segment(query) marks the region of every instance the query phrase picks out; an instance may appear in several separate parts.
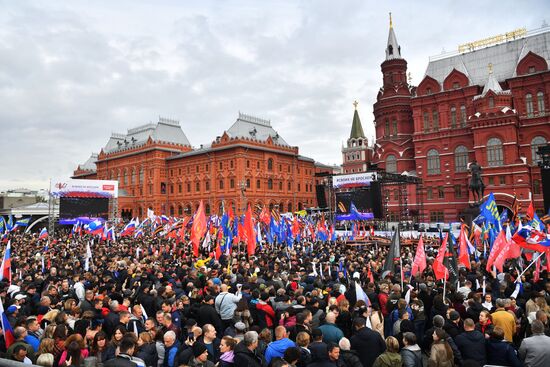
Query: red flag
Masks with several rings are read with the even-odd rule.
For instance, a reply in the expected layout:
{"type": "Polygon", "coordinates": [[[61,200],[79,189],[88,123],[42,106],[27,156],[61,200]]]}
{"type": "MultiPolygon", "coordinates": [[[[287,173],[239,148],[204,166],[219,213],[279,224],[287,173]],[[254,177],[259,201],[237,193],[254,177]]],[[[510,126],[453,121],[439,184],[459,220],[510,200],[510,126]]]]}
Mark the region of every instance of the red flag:
{"type": "Polygon", "coordinates": [[[256,237],[254,234],[254,225],[252,215],[252,209],[249,203],[245,217],[244,222],[244,226],[243,230],[247,245],[247,252],[249,256],[253,256],[255,252],[256,242],[256,237]]]}
{"type": "Polygon", "coordinates": [[[526,217],[527,215],[527,220],[531,221],[532,220],[533,220],[535,213],[533,202],[534,201],[531,201],[527,210],[526,217]]]}
{"type": "Polygon", "coordinates": [[[448,270],[443,263],[447,249],[448,234],[447,233],[439,249],[438,254],[433,264],[433,269],[436,280],[445,279],[445,281],[448,277],[448,270]]]}
{"type": "Polygon", "coordinates": [[[198,258],[199,255],[199,248],[200,242],[205,233],[207,229],[207,225],[203,201],[201,200],[199,207],[195,215],[191,231],[191,240],[193,247],[193,255],[198,258]]]}
{"type": "Polygon", "coordinates": [[[265,206],[264,206],[261,213],[259,218],[261,222],[265,224],[265,225],[269,225],[271,220],[271,215],[269,209],[265,206]]]}
{"type": "Polygon", "coordinates": [[[492,249],[487,262],[486,270],[490,273],[492,265],[500,266],[499,272],[500,270],[502,273],[502,265],[504,262],[509,250],[509,243],[506,239],[505,231],[501,230],[501,231],[495,240],[493,244],[492,249]],[[498,262],[496,261],[498,256],[498,262]]]}
{"type": "Polygon", "coordinates": [[[414,260],[411,271],[411,274],[414,276],[419,273],[422,273],[425,269],[427,265],[426,264],[426,256],[423,242],[423,238],[424,237],[420,236],[414,260]]]}
{"type": "Polygon", "coordinates": [[[215,253],[215,259],[218,260],[219,260],[219,259],[221,255],[221,249],[220,242],[218,242],[216,246],[215,253]]]}
{"type": "Polygon", "coordinates": [[[293,236],[296,237],[300,232],[300,225],[298,221],[297,216],[295,216],[292,223],[291,230],[293,236]]]}
{"type": "Polygon", "coordinates": [[[536,261],[535,267],[535,271],[533,277],[534,282],[538,282],[540,279],[540,256],[539,256],[536,261]]]}
{"type": "Polygon", "coordinates": [[[463,264],[466,268],[470,269],[471,267],[470,263],[470,259],[468,251],[468,240],[466,236],[465,225],[466,224],[462,224],[461,229],[459,236],[459,264],[463,264]]]}
{"type": "Polygon", "coordinates": [[[368,267],[367,276],[368,278],[371,283],[374,283],[374,279],[373,274],[371,270],[370,266],[368,267]]]}

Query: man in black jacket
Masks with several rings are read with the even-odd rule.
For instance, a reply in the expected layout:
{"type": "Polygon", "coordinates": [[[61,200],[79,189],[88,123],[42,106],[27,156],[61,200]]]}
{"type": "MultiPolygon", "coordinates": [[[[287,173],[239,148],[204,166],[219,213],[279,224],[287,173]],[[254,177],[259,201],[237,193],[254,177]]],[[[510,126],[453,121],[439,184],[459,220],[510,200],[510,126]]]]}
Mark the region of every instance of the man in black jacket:
{"type": "Polygon", "coordinates": [[[351,349],[356,350],[363,367],[372,367],[373,364],[377,357],[385,351],[386,347],[385,343],[380,334],[366,327],[366,319],[359,317],[353,321],[353,328],[355,332],[351,339],[351,349]]]}
{"type": "Polygon", "coordinates": [[[263,361],[261,357],[257,356],[254,352],[258,345],[258,333],[254,331],[250,331],[245,333],[243,341],[237,344],[235,348],[234,357],[234,365],[241,367],[262,367],[263,361]]]}
{"type": "Polygon", "coordinates": [[[131,360],[133,354],[135,349],[135,344],[131,339],[127,338],[123,338],[120,345],[119,350],[120,348],[120,353],[116,357],[105,362],[104,367],[137,367],[137,364],[131,360]]]}
{"type": "Polygon", "coordinates": [[[200,307],[199,312],[198,323],[201,327],[206,324],[210,324],[214,326],[217,332],[221,335],[223,335],[223,327],[222,322],[220,316],[216,311],[214,307],[214,297],[210,295],[205,295],[203,302],[200,307]]]}
{"type": "Polygon", "coordinates": [[[455,339],[456,344],[461,353],[462,358],[464,361],[469,360],[473,360],[484,366],[486,362],[486,355],[485,336],[479,331],[475,330],[475,324],[473,320],[468,318],[464,320],[464,332],[458,335],[455,339]]]}

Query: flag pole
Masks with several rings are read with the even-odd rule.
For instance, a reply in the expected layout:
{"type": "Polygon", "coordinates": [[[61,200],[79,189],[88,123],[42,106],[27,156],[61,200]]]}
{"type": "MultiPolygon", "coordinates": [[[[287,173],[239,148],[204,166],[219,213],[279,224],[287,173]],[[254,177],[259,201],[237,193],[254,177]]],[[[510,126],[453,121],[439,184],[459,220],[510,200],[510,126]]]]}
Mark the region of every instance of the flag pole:
{"type": "Polygon", "coordinates": [[[517,283],[518,279],[521,279],[521,276],[539,259],[542,255],[546,253],[547,252],[540,252],[538,256],[535,258],[533,260],[518,276],[516,280],[517,283]]]}
{"type": "Polygon", "coordinates": [[[447,269],[445,266],[445,275],[443,279],[443,302],[446,306],[446,283],[447,273],[447,269]]]}

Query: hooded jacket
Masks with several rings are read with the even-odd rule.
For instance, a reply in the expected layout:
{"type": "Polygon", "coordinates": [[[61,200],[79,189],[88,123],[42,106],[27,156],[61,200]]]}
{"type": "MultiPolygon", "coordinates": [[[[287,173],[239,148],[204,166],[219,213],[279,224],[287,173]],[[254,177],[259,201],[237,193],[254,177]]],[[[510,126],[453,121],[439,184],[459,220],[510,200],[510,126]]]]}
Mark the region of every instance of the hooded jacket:
{"type": "Polygon", "coordinates": [[[401,351],[401,356],[403,367],[423,367],[422,358],[422,353],[420,347],[416,344],[414,345],[404,347],[401,351]]]}
{"type": "Polygon", "coordinates": [[[373,365],[373,367],[401,367],[402,365],[401,355],[398,353],[386,352],[378,356],[373,365]]]}
{"type": "Polygon", "coordinates": [[[265,359],[267,364],[269,364],[271,360],[276,357],[283,357],[286,350],[291,347],[295,347],[295,343],[288,338],[284,338],[270,343],[268,346],[265,353],[265,359]]]}

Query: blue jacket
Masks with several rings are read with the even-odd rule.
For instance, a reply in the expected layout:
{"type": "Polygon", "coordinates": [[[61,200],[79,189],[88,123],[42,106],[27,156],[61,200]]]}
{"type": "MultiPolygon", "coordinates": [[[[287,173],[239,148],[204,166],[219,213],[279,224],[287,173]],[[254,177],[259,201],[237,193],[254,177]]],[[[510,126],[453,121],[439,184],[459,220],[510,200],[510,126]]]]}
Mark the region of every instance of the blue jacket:
{"type": "Polygon", "coordinates": [[[175,359],[179,352],[179,347],[177,343],[177,341],[175,341],[173,345],[171,347],[167,348],[165,346],[165,354],[163,363],[163,367],[178,367],[176,366],[175,365],[175,359]]]}
{"type": "Polygon", "coordinates": [[[294,342],[287,338],[282,339],[278,340],[271,343],[268,346],[265,353],[265,359],[267,364],[269,364],[271,360],[276,357],[283,357],[285,352],[288,348],[296,346],[294,342]]]}
{"type": "Polygon", "coordinates": [[[338,344],[339,342],[344,336],[343,332],[334,324],[331,324],[327,323],[325,324],[320,326],[319,328],[322,332],[323,336],[323,342],[328,344],[329,343],[333,343],[338,344]]]}

